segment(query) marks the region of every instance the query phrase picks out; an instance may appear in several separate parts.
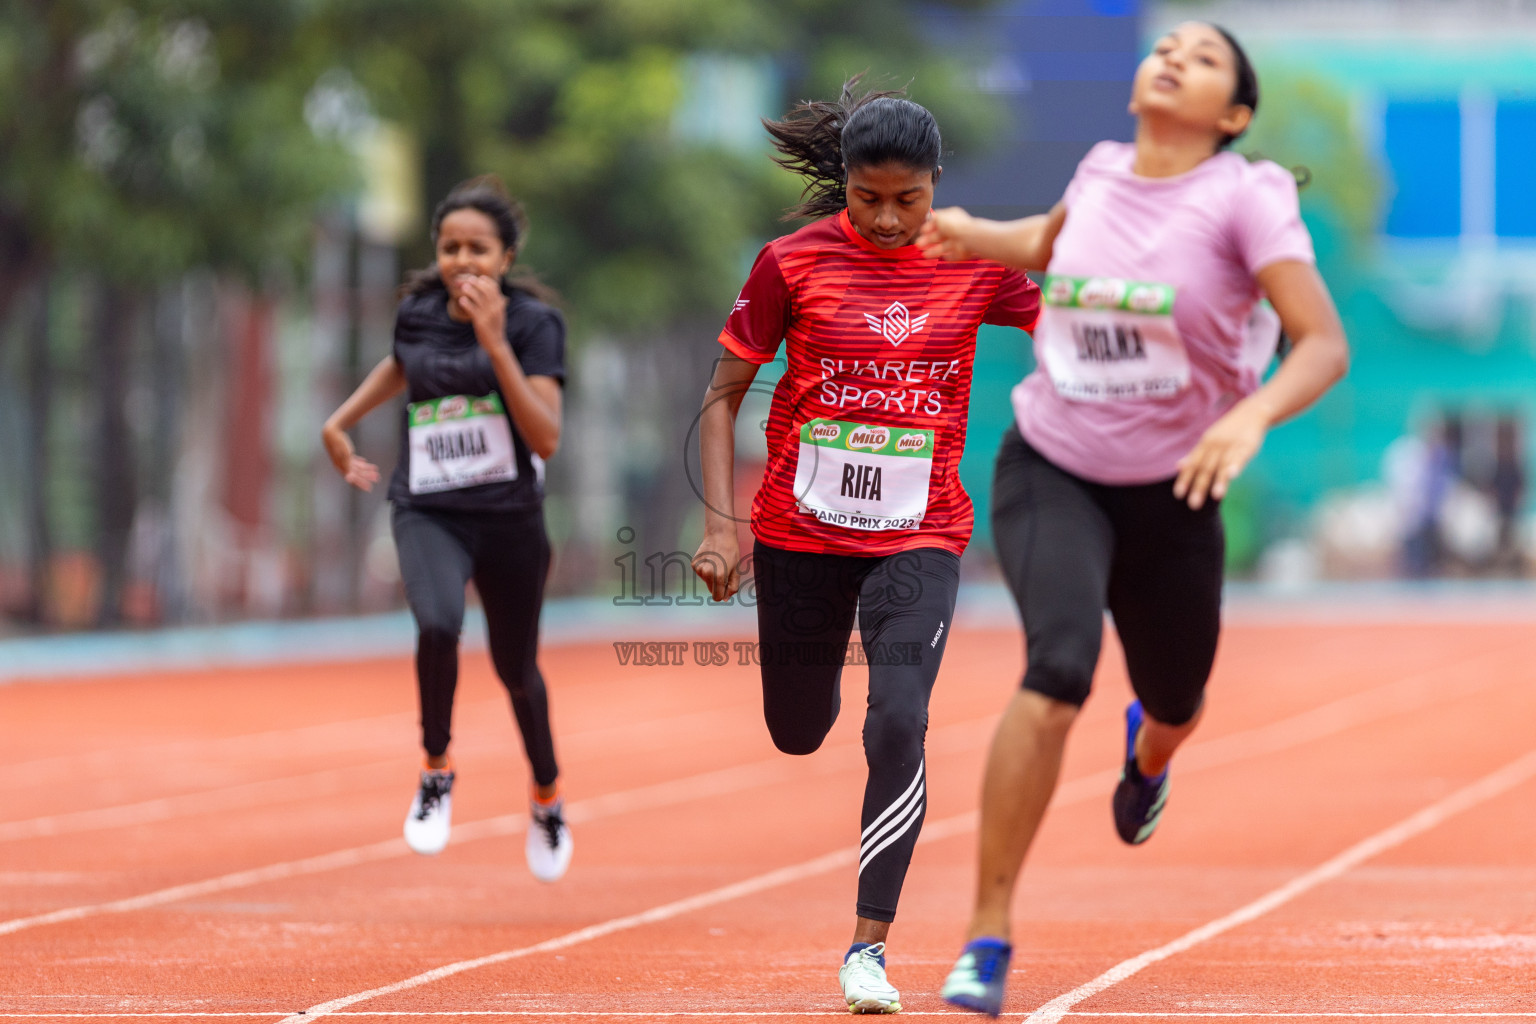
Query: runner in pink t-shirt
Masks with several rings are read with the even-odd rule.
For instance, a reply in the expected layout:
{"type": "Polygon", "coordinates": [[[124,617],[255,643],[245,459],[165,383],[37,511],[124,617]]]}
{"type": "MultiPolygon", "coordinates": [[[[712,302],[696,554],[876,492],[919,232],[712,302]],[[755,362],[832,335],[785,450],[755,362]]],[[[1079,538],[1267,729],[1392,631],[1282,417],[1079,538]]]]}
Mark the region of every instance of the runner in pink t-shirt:
{"type": "Polygon", "coordinates": [[[1256,74],[1237,41],[1213,24],[1185,23],[1163,37],[1137,70],[1130,107],[1137,120],[1135,144],[1101,142],[1084,159],[1051,213],[1005,224],[976,219],[956,208],[933,213],[918,244],[949,258],[986,258],[1044,274],[1044,309],[1033,336],[1039,368],[1013,390],[1015,420],[998,455],[991,513],[999,560],[1024,620],[1028,663],[1025,676],[994,737],[983,785],[978,889],[966,947],[943,989],[949,1003],[995,1015],[1001,1011],[1010,954],[1010,904],[1018,874],[1055,786],[1067,735],[1087,695],[1100,650],[1104,609],[1111,611],[1137,699],[1128,706],[1125,759],[1113,802],[1116,829],[1125,842],[1138,845],[1152,835],[1168,797],[1168,761],[1197,725],[1219,635],[1224,543],[1217,504],[1273,426],[1313,404],[1345,371],[1349,351],[1333,303],[1314,266],[1311,240],[1299,217],[1295,178],[1280,167],[1225,151],[1247,127],[1259,102],[1256,74]],[[1279,370],[1260,385],[1278,336],[1272,313],[1255,305],[1266,296],[1294,346],[1279,370]]]}

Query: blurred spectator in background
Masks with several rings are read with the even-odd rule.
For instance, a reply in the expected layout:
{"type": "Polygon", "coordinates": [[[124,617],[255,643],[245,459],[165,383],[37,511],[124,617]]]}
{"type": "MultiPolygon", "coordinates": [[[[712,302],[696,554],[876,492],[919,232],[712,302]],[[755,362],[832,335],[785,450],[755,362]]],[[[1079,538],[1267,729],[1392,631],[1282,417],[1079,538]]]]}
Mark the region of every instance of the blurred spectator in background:
{"type": "Polygon", "coordinates": [[[1517,416],[1506,414],[1498,418],[1495,426],[1494,459],[1491,488],[1498,518],[1498,539],[1495,566],[1503,571],[1518,574],[1523,570],[1522,546],[1518,528],[1517,516],[1523,501],[1526,484],[1521,441],[1521,424],[1517,416]]]}
{"type": "Polygon", "coordinates": [[[1383,457],[1382,472],[1391,500],[1399,534],[1401,574],[1416,579],[1442,575],[1478,575],[1496,572],[1520,574],[1524,567],[1518,517],[1525,493],[1526,475],[1522,459],[1522,426],[1518,415],[1470,416],[1446,410],[1420,433],[1408,433],[1391,443],[1383,457]]]}
{"type": "Polygon", "coordinates": [[[1390,444],[1383,458],[1383,475],[1397,510],[1401,542],[1401,572],[1408,578],[1424,578],[1435,574],[1443,560],[1438,528],[1440,513],[1455,473],[1455,462],[1449,442],[1451,432],[1446,421],[1436,420],[1421,434],[1407,433],[1390,444]]]}

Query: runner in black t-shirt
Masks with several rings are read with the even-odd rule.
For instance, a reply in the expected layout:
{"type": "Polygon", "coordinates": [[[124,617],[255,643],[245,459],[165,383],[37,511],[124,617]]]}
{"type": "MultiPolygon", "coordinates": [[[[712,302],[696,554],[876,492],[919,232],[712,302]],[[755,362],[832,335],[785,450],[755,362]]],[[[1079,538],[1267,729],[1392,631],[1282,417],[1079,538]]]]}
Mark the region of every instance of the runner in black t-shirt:
{"type": "Polygon", "coordinates": [[[484,607],[491,658],[509,694],[535,781],[526,846],[528,865],[536,877],[550,882],[564,875],[573,845],[563,814],[544,682],[536,662],[538,625],[550,554],[542,513],[544,463],[560,442],[565,326],[559,313],[539,299],[536,281],[508,279],[524,231],[521,211],[496,180],[483,177],[459,186],[435,209],[432,225],[436,265],[411,276],[397,312],[393,350],[326,422],[321,435],[330,458],[349,483],[368,491],[379,478],[379,468],[356,454],[346,432],[371,410],[404,391],[401,456],[389,486],[393,528],[408,602],[418,627],[417,670],[426,763],[403,832],[414,851],[434,855],[448,843],[454,775],[447,755],[466,583],[473,579],[484,607]]]}

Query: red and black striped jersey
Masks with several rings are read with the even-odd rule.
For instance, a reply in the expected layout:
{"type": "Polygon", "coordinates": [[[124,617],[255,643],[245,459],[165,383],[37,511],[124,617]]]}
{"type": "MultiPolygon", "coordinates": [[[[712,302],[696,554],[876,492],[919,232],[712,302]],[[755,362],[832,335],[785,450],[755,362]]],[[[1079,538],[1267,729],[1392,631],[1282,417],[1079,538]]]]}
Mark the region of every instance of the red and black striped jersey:
{"type": "Polygon", "coordinates": [[[768,463],[751,511],[751,528],[761,543],[788,550],[879,556],[926,546],[962,553],[973,529],[973,507],[959,480],[978,326],[985,322],[1032,330],[1040,310],[1040,290],[1025,275],[987,260],[947,261],[926,257],[915,245],[883,250],[856,233],[846,210],[767,244],[761,251],[719,339],[736,356],[761,365],[774,359],[782,340],[788,366],[776,389],[767,426],[768,463]]]}

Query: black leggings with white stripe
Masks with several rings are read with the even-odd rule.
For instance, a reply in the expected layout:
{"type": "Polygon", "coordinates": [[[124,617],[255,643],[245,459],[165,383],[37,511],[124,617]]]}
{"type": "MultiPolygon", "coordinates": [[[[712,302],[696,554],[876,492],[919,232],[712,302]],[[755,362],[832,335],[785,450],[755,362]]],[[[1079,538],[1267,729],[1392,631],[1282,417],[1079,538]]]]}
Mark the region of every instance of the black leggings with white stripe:
{"type": "Polygon", "coordinates": [[[785,551],[757,542],[753,551],[765,719],[775,745],[788,754],[809,754],[819,747],[839,715],[842,666],[859,655],[847,649],[856,612],[870,677],[863,734],[868,773],[862,812],[857,912],[860,917],[891,922],[925,812],[924,740],[928,721],[928,702],[949,635],[959,580],[959,557],[947,551],[925,548],[878,558],[785,551]]]}

